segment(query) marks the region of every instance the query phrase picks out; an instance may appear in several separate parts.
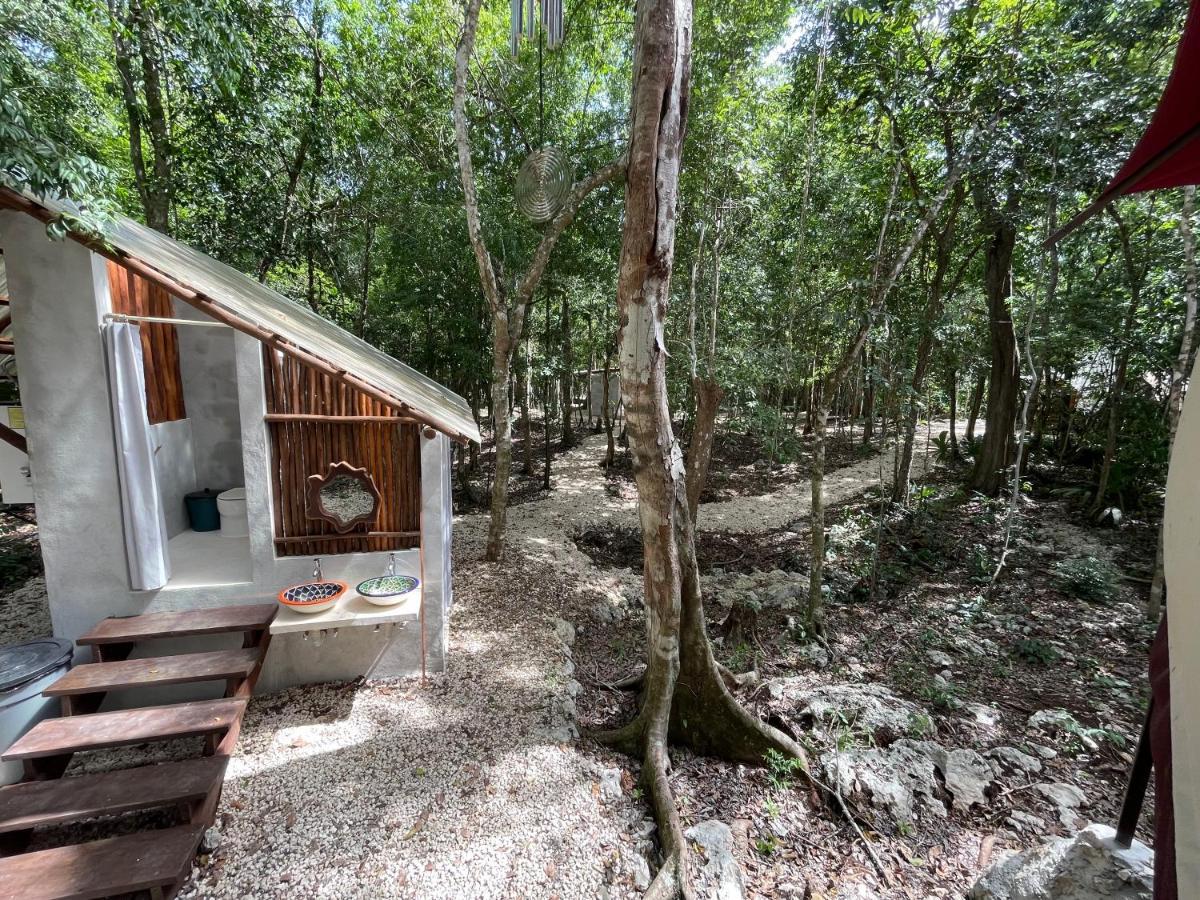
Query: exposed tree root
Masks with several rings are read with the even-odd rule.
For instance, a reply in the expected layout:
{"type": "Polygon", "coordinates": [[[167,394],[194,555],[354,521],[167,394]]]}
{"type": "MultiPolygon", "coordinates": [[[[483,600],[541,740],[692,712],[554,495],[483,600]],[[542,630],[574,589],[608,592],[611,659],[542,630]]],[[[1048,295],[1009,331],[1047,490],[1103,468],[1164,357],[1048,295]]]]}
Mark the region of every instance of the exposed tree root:
{"type": "Polygon", "coordinates": [[[806,775],[809,769],[805,752],[794,739],[752,715],[731,693],[740,678],[715,661],[706,632],[694,546],[694,534],[681,490],[675,505],[680,586],[678,641],[667,654],[654,646],[649,647],[649,664],[640,679],[643,690],[641,707],[634,719],[617,729],[593,734],[593,738],[625,753],[643,759],[642,777],[658,823],[664,861],[647,895],[655,897],[691,897],[688,851],[669,779],[670,764],[666,739],[699,753],[756,765],[765,763],[769,750],[801,761],[806,775]]]}

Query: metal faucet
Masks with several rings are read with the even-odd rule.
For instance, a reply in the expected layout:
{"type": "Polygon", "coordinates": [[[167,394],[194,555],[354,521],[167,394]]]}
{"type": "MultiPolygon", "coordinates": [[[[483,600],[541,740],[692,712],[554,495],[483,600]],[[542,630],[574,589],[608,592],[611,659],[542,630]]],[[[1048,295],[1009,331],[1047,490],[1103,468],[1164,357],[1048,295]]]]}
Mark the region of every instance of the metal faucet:
{"type": "Polygon", "coordinates": [[[314,562],[313,581],[323,581],[321,562],[320,558],[315,558],[314,562]]]}

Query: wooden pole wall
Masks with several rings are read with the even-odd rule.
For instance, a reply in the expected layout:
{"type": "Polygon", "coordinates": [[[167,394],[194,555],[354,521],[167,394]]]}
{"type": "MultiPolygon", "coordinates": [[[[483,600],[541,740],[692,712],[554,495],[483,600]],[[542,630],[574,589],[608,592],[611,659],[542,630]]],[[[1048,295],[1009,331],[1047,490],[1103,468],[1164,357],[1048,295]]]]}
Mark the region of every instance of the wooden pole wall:
{"type": "Polygon", "coordinates": [[[268,431],[271,438],[271,468],[275,510],[276,550],[280,556],[333,554],[410,549],[420,545],[420,426],[391,407],[273,348],[264,347],[268,431]],[[308,517],[305,503],[307,478],[326,472],[330,464],[344,461],[367,470],[383,495],[377,520],[357,533],[338,535],[330,523],[308,517]]]}

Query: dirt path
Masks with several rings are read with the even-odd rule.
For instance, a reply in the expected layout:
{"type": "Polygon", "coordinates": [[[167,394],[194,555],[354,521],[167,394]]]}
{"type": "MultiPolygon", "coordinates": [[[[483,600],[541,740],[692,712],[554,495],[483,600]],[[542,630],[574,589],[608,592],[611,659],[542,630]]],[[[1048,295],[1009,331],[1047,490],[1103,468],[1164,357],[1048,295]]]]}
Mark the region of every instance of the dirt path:
{"type": "MultiPolygon", "coordinates": [[[[590,569],[591,560],[575,549],[570,537],[577,528],[604,523],[626,527],[636,526],[636,500],[617,497],[608,492],[599,463],[605,449],[604,435],[589,435],[579,446],[555,459],[553,473],[554,490],[542,499],[508,509],[508,535],[510,551],[518,550],[535,558],[590,569]]],[[[770,531],[809,515],[811,493],[806,481],[785,485],[774,493],[701,504],[698,520],[699,530],[746,532],[770,531]]],[[[824,497],[827,506],[844,501],[878,484],[881,464],[885,481],[890,484],[896,449],[892,449],[826,474],[824,497]]],[[[482,545],[488,522],[486,513],[462,517],[454,526],[471,546],[482,545]]],[[[933,465],[934,448],[925,428],[921,428],[914,451],[913,475],[924,473],[933,465]]],[[[949,429],[948,422],[934,422],[931,432],[934,436],[949,429]]]]}
{"type": "MultiPolygon", "coordinates": [[[[811,490],[807,481],[787,485],[779,491],[767,495],[743,497],[723,502],[701,504],[697,526],[703,530],[721,530],[744,533],[773,530],[796,520],[807,518],[811,507],[811,490]]],[[[842,502],[878,485],[881,477],[890,487],[897,448],[892,446],[888,451],[827,473],[824,480],[824,502],[828,506],[842,502]]],[[[934,422],[931,431],[920,428],[914,447],[913,478],[918,477],[929,471],[934,463],[935,449],[932,438],[949,428],[949,422],[934,422]]]]}

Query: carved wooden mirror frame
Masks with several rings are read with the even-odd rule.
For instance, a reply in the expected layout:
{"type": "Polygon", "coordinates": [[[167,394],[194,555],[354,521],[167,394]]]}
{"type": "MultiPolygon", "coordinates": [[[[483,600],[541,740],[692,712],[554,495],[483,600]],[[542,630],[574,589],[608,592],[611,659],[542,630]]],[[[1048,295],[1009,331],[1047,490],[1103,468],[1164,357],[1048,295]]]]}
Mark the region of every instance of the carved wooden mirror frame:
{"type": "Polygon", "coordinates": [[[310,475],[307,480],[306,505],[306,514],[308,518],[322,520],[330,523],[339,534],[344,534],[363,524],[370,524],[377,520],[381,503],[381,495],[372,477],[365,468],[355,467],[345,461],[331,463],[327,472],[323,475],[310,475]],[[322,503],[321,493],[324,487],[335,480],[343,477],[348,478],[358,483],[373,500],[371,510],[349,520],[344,520],[326,510],[322,503]]]}

